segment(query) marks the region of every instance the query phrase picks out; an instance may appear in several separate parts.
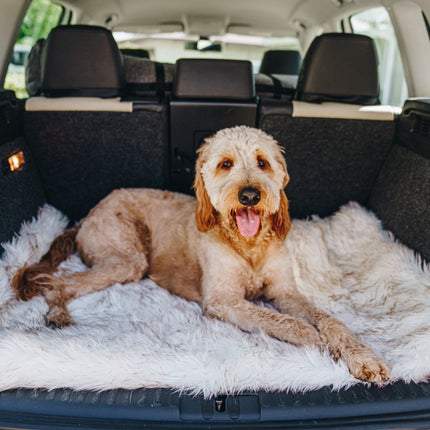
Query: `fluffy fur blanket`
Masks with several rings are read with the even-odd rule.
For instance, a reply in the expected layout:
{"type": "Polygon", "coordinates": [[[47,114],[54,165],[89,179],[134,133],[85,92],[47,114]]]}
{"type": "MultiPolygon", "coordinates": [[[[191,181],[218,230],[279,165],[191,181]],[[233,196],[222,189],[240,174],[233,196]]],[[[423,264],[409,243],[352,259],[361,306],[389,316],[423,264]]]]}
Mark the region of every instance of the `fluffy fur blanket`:
{"type": "MultiPolygon", "coordinates": [[[[67,219],[51,206],[41,208],[37,219],[23,225],[19,235],[4,246],[5,251],[0,268],[0,389],[27,387],[94,389],[153,387],[171,387],[178,390],[204,394],[235,393],[246,390],[309,390],[331,384],[335,389],[358,383],[349,373],[343,362],[334,362],[327,352],[322,353],[312,348],[298,348],[260,333],[246,333],[229,324],[204,317],[199,306],[172,295],[148,280],[126,285],[115,285],[101,292],[93,293],[73,301],[68,307],[77,325],[56,331],[46,327],[43,319],[48,307],[42,297],[37,297],[28,302],[19,302],[14,298],[9,282],[16,270],[27,262],[35,262],[46,252],[53,238],[65,228],[67,219]]],[[[384,231],[375,216],[357,204],[351,202],[330,218],[295,221],[287,241],[294,258],[295,274],[301,291],[317,305],[341,320],[366,344],[370,346],[390,364],[394,380],[423,381],[430,373],[430,270],[408,249],[395,241],[390,233],[384,231]]],[[[61,270],[69,272],[86,270],[76,254],[61,265],[61,270]]]]}

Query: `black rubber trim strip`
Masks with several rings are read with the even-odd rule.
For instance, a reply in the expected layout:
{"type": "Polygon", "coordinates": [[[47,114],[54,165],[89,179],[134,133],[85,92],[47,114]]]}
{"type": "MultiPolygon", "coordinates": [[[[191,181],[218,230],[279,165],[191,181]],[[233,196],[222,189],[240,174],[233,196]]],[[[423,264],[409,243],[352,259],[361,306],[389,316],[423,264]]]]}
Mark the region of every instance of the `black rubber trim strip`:
{"type": "Polygon", "coordinates": [[[83,429],[152,428],[185,428],[189,429],[212,428],[246,429],[286,428],[322,428],[339,429],[348,427],[361,428],[396,428],[430,426],[430,383],[408,384],[400,382],[382,389],[357,385],[347,390],[333,391],[328,387],[315,391],[302,394],[284,393],[246,393],[236,396],[222,396],[216,399],[207,399],[183,395],[167,389],[112,390],[101,392],[58,390],[11,390],[0,393],[0,427],[41,429],[78,427],[83,429]]]}

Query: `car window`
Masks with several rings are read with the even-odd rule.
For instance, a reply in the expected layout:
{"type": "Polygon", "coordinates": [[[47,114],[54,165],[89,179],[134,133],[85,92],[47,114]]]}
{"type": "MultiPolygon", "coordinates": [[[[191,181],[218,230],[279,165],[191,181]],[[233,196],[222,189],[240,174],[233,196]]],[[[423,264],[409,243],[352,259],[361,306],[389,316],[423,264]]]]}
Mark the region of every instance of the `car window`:
{"type": "Polygon", "coordinates": [[[114,32],[114,36],[120,48],[145,49],[152,60],[169,63],[175,63],[178,58],[221,58],[226,59],[249,60],[253,65],[254,72],[258,73],[264,52],[271,49],[300,51],[299,40],[295,37],[270,37],[243,35],[228,33],[221,36],[215,36],[207,38],[197,38],[181,32],[152,34],[140,34],[121,32],[114,32]]]}
{"type": "Polygon", "coordinates": [[[402,106],[404,101],[408,98],[408,92],[403,67],[396,37],[388,12],[383,7],[379,7],[355,14],[350,17],[351,28],[354,33],[367,35],[373,39],[375,43],[379,60],[380,100],[382,104],[386,104],[398,106],[402,106]]]}
{"type": "Polygon", "coordinates": [[[4,87],[8,89],[14,90],[18,98],[26,98],[28,95],[25,86],[25,76],[24,72],[25,64],[25,59],[32,47],[39,39],[47,37],[51,29],[57,25],[60,19],[62,11],[62,7],[47,0],[33,0],[30,5],[24,18],[13,52],[6,76],[4,87]]]}

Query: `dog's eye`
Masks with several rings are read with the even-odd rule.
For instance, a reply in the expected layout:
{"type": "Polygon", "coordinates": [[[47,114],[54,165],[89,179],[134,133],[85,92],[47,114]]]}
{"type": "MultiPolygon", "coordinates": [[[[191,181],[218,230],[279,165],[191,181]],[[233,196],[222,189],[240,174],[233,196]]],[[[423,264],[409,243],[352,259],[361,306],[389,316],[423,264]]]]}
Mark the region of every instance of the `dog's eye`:
{"type": "Polygon", "coordinates": [[[258,158],[257,163],[258,163],[258,167],[262,169],[265,169],[267,166],[268,165],[266,161],[261,158],[258,158]]]}
{"type": "Polygon", "coordinates": [[[225,160],[223,163],[222,161],[221,168],[225,169],[229,169],[233,166],[233,162],[230,160],[225,160]]]}

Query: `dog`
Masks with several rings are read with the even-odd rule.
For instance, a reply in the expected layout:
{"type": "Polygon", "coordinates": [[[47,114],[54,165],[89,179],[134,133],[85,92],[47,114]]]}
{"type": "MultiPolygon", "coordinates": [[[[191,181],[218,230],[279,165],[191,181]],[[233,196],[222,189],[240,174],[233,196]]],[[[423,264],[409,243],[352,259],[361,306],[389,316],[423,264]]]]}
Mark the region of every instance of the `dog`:
{"type": "Polygon", "coordinates": [[[344,324],[316,307],[298,292],[294,279],[291,258],[284,243],[291,225],[285,188],[289,180],[285,159],[278,142],[262,131],[244,125],[219,131],[206,140],[198,150],[194,187],[196,198],[182,194],[152,189],[122,189],[114,191],[100,202],[80,223],[55,239],[49,251],[37,264],[22,268],[12,281],[19,299],[26,300],[41,293],[49,304],[47,323],[59,328],[74,323],[67,309],[68,302],[85,294],[101,290],[116,283],[137,282],[146,276],[172,293],[201,304],[205,315],[231,323],[248,332],[263,331],[275,338],[298,346],[313,345],[322,349],[327,345],[332,356],[344,360],[353,376],[362,380],[379,383],[390,378],[387,364],[353,335],[344,324]],[[77,251],[90,269],[82,273],[54,276],[55,268],[72,253],[77,251]],[[280,311],[255,305],[252,301],[264,296],[280,311]]]}

